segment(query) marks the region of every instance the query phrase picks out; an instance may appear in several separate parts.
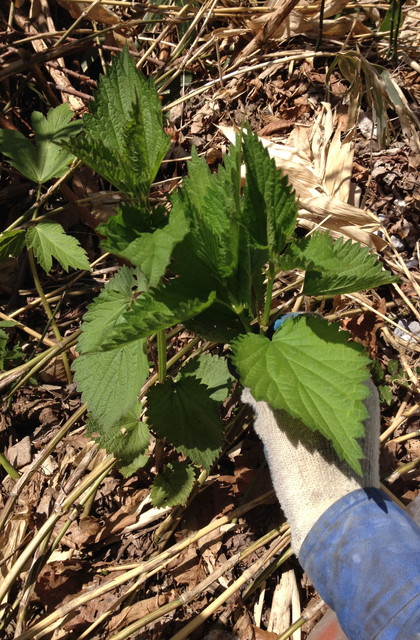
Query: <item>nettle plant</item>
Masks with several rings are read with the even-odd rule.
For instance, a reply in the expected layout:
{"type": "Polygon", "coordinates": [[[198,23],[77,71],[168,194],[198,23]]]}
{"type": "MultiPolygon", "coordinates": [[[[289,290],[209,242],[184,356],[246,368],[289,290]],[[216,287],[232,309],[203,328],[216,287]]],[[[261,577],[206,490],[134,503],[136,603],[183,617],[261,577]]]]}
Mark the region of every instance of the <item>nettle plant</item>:
{"type": "Polygon", "coordinates": [[[369,359],[359,344],[349,341],[349,334],[315,314],[288,318],[270,340],[267,336],[274,280],[281,270],[305,270],[303,295],[323,298],[379,286],[394,281],[375,256],[358,244],[333,240],[327,233],[315,232],[300,240],[295,235],[298,205],[293,191],[255,135],[248,130],[239,136],[215,174],[193,149],[187,176],[179,189],[169,198],[168,205],[151,206],[149,191],[171,142],[163,129],[161,105],[153,84],[140,75],[126,50],[115,61],[108,75],[100,80],[97,96],[83,119],[81,134],[62,142],[63,146],[125,194],[128,199],[101,229],[103,248],[126,260],[132,267],[122,266],[89,307],[85,315],[74,368],[75,378],[90,411],[89,431],[99,433],[99,443],[116,456],[122,473],[128,476],[147,463],[152,435],[173,445],[181,455],[156,477],[151,494],[156,505],[185,503],[193,486],[198,468],[210,470],[223,446],[223,429],[219,414],[220,404],[228,396],[233,379],[224,358],[204,352],[181,363],[185,350],[167,362],[166,331],[181,323],[202,339],[229,346],[241,383],[250,388],[255,398],[285,411],[330,440],[337,454],[359,473],[362,451],[357,439],[363,436],[364,400],[369,391],[363,383],[369,376],[369,359]],[[157,375],[149,379],[148,344],[157,344],[157,375]],[[246,166],[246,187],[242,185],[241,166],[246,166]]]}

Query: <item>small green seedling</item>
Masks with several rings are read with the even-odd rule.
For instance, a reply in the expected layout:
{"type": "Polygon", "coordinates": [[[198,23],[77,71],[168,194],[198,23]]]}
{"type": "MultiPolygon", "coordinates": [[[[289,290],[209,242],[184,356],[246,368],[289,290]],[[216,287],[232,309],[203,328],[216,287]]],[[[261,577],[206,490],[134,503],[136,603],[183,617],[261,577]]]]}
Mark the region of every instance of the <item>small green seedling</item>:
{"type": "MultiPolygon", "coordinates": [[[[32,113],[32,124],[35,134],[34,142],[30,140],[17,131],[4,129],[0,131],[0,151],[8,158],[11,165],[26,177],[37,184],[39,194],[42,185],[53,178],[61,177],[67,170],[74,157],[72,153],[56,144],[58,141],[67,139],[80,131],[80,123],[71,121],[72,115],[69,105],[65,103],[49,111],[47,117],[36,111],[32,113]]],[[[50,271],[54,257],[66,271],[69,268],[89,270],[90,266],[85,252],[74,237],[67,235],[59,223],[52,221],[43,221],[27,229],[11,229],[0,234],[0,261],[4,261],[9,255],[17,257],[25,246],[33,251],[38,262],[46,272],[50,271]]]]}

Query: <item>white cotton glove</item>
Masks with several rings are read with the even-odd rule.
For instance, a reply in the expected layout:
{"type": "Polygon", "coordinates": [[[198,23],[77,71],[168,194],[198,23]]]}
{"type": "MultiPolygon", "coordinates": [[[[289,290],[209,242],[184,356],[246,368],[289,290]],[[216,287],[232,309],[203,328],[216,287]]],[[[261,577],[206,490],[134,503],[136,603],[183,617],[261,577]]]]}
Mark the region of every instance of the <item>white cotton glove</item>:
{"type": "Polygon", "coordinates": [[[360,443],[365,457],[362,462],[363,476],[358,476],[347,463],[340,460],[330,444],[320,433],[311,431],[298,420],[292,418],[284,411],[272,409],[266,402],[254,400],[249,389],[245,389],[242,395],[242,401],[251,405],[255,412],[255,430],[263,442],[265,454],[268,463],[275,492],[291,528],[293,550],[298,555],[302,544],[309,531],[322,514],[335,502],[354,490],[366,487],[379,487],[379,441],[380,419],[378,393],[372,382],[368,380],[367,385],[371,394],[364,402],[370,416],[365,421],[365,436],[360,443]]]}

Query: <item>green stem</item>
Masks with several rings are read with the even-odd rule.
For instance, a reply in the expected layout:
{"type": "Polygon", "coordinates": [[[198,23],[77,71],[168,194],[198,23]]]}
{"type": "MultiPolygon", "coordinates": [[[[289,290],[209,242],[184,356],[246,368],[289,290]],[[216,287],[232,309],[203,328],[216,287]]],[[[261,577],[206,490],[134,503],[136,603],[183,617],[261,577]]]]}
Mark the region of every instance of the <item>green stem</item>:
{"type": "Polygon", "coordinates": [[[277,640],[286,640],[292,636],[294,632],[301,628],[306,621],[305,618],[301,617],[295,622],[283,633],[279,636],[278,636],[277,640]]]}
{"type": "Polygon", "coordinates": [[[0,453],[0,463],[3,467],[8,475],[14,480],[19,480],[20,476],[19,472],[12,466],[4,455],[0,453]]]}
{"type": "Polygon", "coordinates": [[[252,330],[249,320],[245,312],[243,311],[242,311],[238,314],[244,328],[247,332],[251,332],[252,330]]]}
{"type": "Polygon", "coordinates": [[[159,330],[157,333],[157,340],[158,362],[158,382],[161,383],[165,381],[167,369],[166,348],[166,339],[165,330],[159,330]]]}
{"type": "Polygon", "coordinates": [[[272,298],[273,287],[275,274],[274,273],[274,269],[272,264],[270,261],[267,277],[267,283],[265,304],[263,313],[261,323],[262,328],[266,328],[269,322],[272,298]]]}
{"type": "MultiPolygon", "coordinates": [[[[166,337],[165,330],[163,329],[157,331],[157,341],[158,363],[158,383],[164,383],[166,377],[167,369],[166,337]]],[[[155,466],[158,473],[162,473],[164,466],[164,449],[165,441],[161,437],[156,439],[154,454],[155,460],[155,466]]]]}
{"type": "MultiPolygon", "coordinates": [[[[196,345],[200,342],[201,338],[196,336],[181,349],[171,358],[167,362],[167,369],[171,368],[175,364],[183,357],[188,353],[194,349],[196,345]]],[[[143,387],[141,391],[141,397],[145,396],[150,388],[158,381],[158,374],[152,375],[143,387]]]]}

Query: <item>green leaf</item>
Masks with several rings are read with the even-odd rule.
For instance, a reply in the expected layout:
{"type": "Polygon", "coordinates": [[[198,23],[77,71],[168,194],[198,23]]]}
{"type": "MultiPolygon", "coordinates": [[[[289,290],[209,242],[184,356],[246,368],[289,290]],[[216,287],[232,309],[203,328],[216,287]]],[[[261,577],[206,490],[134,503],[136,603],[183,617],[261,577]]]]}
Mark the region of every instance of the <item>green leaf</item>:
{"type": "Polygon", "coordinates": [[[363,247],[358,243],[354,243],[350,240],[344,242],[342,238],[336,241],[327,233],[315,232],[310,235],[291,244],[280,260],[280,269],[302,269],[306,271],[303,293],[307,295],[330,297],[341,294],[354,292],[376,287],[393,282],[397,280],[390,272],[383,270],[382,265],[377,256],[370,253],[368,248],[363,247]]]}
{"type": "Polygon", "coordinates": [[[153,231],[152,222],[152,217],[149,208],[143,208],[138,205],[131,205],[123,202],[118,208],[116,214],[111,216],[106,223],[98,225],[97,232],[105,237],[101,244],[105,250],[115,254],[118,254],[143,233],[148,233],[153,231]]]}
{"type": "Polygon", "coordinates": [[[244,212],[244,223],[255,246],[259,248],[269,247],[270,261],[276,263],[277,257],[293,234],[296,224],[298,207],[296,197],[292,188],[288,183],[287,176],[283,176],[256,135],[251,134],[250,129],[244,139],[244,155],[246,167],[246,181],[244,212]]]}
{"type": "Polygon", "coordinates": [[[398,360],[394,359],[390,359],[387,365],[388,373],[392,375],[397,373],[400,367],[399,362],[398,360]]]}
{"type": "Polygon", "coordinates": [[[191,319],[182,323],[191,331],[210,341],[225,344],[229,343],[240,334],[246,332],[238,315],[233,312],[225,305],[217,301],[208,308],[191,319]]]}
{"type": "Polygon", "coordinates": [[[126,413],[131,409],[149,372],[147,358],[144,352],[144,340],[137,340],[118,348],[107,351],[100,351],[88,353],[80,356],[73,364],[77,384],[82,393],[82,400],[86,402],[94,418],[105,428],[109,428],[126,413]]]}
{"type": "Polygon", "coordinates": [[[131,305],[134,296],[143,286],[140,273],[136,270],[123,266],[109,281],[101,292],[89,306],[83,318],[82,333],[78,342],[78,350],[83,353],[101,350],[103,344],[116,325],[120,322],[123,315],[131,305]]]}
{"type": "Polygon", "coordinates": [[[25,242],[25,231],[21,229],[17,229],[3,232],[0,236],[0,262],[2,262],[8,258],[9,256],[18,257],[23,249],[25,242]]]}
{"type": "Polygon", "coordinates": [[[222,170],[220,175],[211,173],[204,159],[199,157],[193,148],[192,159],[188,166],[188,178],[185,179],[183,187],[177,191],[172,198],[173,208],[181,207],[189,221],[191,240],[194,250],[194,254],[207,268],[213,275],[221,281],[235,273],[238,265],[239,235],[239,228],[236,212],[235,191],[239,189],[239,184],[235,185],[230,182],[231,174],[222,170]]]}
{"type": "MultiPolygon", "coordinates": [[[[73,113],[68,103],[64,103],[59,106],[49,110],[46,118],[40,113],[36,111],[32,112],[31,119],[36,136],[36,142],[50,141],[58,143],[61,141],[70,139],[80,132],[82,125],[81,121],[72,121],[73,113]]],[[[63,150],[63,156],[68,153],[63,150]]]]}
{"type": "Polygon", "coordinates": [[[155,478],[151,489],[150,496],[154,507],[163,507],[179,505],[184,505],[187,501],[195,482],[195,476],[194,469],[185,462],[175,461],[173,463],[169,463],[164,471],[155,478]]]}
{"type": "Polygon", "coordinates": [[[141,403],[136,403],[133,409],[125,415],[113,426],[105,430],[90,416],[87,425],[87,431],[91,436],[95,431],[99,431],[100,435],[96,439],[99,446],[115,456],[118,462],[119,469],[124,477],[128,477],[147,464],[149,456],[145,455],[150,443],[150,433],[146,424],[140,421],[140,416],[142,409],[141,403]]]}
{"type": "Polygon", "coordinates": [[[48,112],[47,119],[40,112],[32,112],[32,123],[35,133],[35,144],[17,131],[4,129],[0,131],[0,151],[9,159],[11,164],[25,176],[36,183],[41,184],[55,177],[59,177],[64,174],[73,158],[70,152],[59,147],[52,140],[64,139],[76,133],[80,123],[70,122],[73,115],[68,104],[65,103],[48,112]]]}
{"type": "Polygon", "coordinates": [[[369,392],[363,383],[369,376],[368,368],[369,360],[360,345],[348,342],[349,333],[340,331],[338,324],[330,324],[321,318],[313,316],[301,316],[287,320],[279,331],[275,333],[271,342],[265,336],[250,334],[240,337],[233,342],[234,360],[244,385],[250,388],[255,400],[266,400],[273,408],[286,410],[292,417],[300,419],[310,429],[320,431],[332,444],[339,457],[347,461],[356,472],[361,473],[359,459],[364,456],[356,439],[364,435],[363,421],[368,415],[363,400],[369,392]]]}
{"type": "Polygon", "coordinates": [[[143,202],[147,201],[151,184],[169,147],[170,140],[163,130],[161,107],[152,79],[148,80],[138,72],[128,50],[124,49],[120,56],[116,58],[107,76],[101,77],[95,99],[90,105],[91,113],[83,117],[84,134],[71,142],[71,150],[86,164],[104,177],[117,188],[143,202]]]}
{"type": "MultiPolygon", "coordinates": [[[[156,287],[168,267],[173,250],[176,245],[183,240],[188,231],[188,223],[181,210],[170,212],[168,223],[163,228],[159,228],[150,233],[144,233],[140,235],[131,242],[122,250],[115,252],[119,255],[140,268],[146,279],[150,288],[156,287]]],[[[109,245],[104,246],[109,250],[109,245]]]]}
{"type": "Polygon", "coordinates": [[[228,395],[234,379],[229,370],[226,359],[218,356],[205,353],[196,358],[192,359],[182,368],[181,373],[182,377],[187,377],[192,376],[207,387],[210,393],[210,398],[218,402],[223,402],[228,395]]]}
{"type": "MultiPolygon", "coordinates": [[[[379,32],[387,32],[389,31],[394,32],[399,30],[403,23],[404,18],[401,9],[403,2],[392,2],[387,10],[385,15],[378,29],[379,32]]],[[[392,34],[388,34],[391,36],[392,34]]]]}
{"type": "Polygon", "coordinates": [[[377,387],[381,401],[385,403],[389,406],[392,404],[393,399],[392,392],[390,387],[386,385],[380,385],[377,387]]]}
{"type": "Polygon", "coordinates": [[[79,244],[76,238],[66,234],[63,228],[59,223],[50,221],[41,222],[27,230],[26,237],[26,243],[28,248],[32,248],[37,260],[44,270],[48,273],[52,266],[52,258],[56,259],[66,271],[70,268],[86,270],[90,271],[90,267],[86,253],[79,244]]]}
{"type": "Polygon", "coordinates": [[[195,316],[210,306],[215,301],[215,293],[213,292],[196,295],[182,279],[176,279],[169,282],[167,286],[163,286],[137,297],[132,303],[129,309],[124,315],[119,323],[105,340],[104,348],[108,348],[147,336],[156,331],[168,328],[195,316]]]}
{"type": "Polygon", "coordinates": [[[147,358],[144,352],[144,341],[139,338],[123,346],[106,351],[101,350],[108,335],[120,321],[125,311],[132,304],[132,297],[140,285],[136,271],[123,267],[109,282],[101,293],[89,307],[85,316],[78,348],[82,355],[73,363],[75,378],[84,400],[93,416],[100,424],[102,428],[109,428],[133,407],[141,387],[148,376],[149,371],[147,358]]]}
{"type": "Polygon", "coordinates": [[[175,447],[196,464],[209,469],[219,453],[222,443],[222,426],[218,411],[218,403],[210,397],[210,391],[194,377],[185,377],[176,382],[169,378],[165,383],[156,385],[148,393],[148,413],[149,423],[161,438],[167,438],[175,447]]]}

